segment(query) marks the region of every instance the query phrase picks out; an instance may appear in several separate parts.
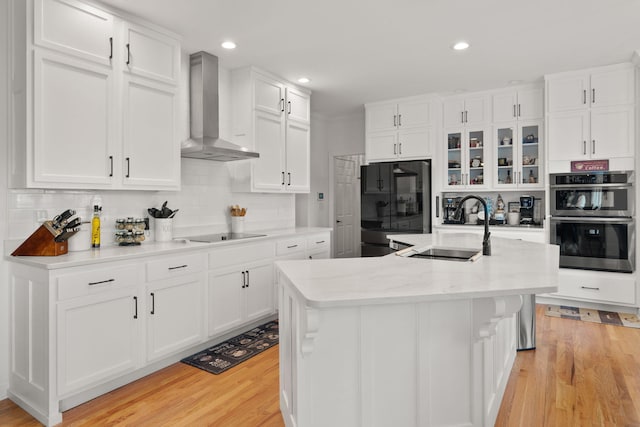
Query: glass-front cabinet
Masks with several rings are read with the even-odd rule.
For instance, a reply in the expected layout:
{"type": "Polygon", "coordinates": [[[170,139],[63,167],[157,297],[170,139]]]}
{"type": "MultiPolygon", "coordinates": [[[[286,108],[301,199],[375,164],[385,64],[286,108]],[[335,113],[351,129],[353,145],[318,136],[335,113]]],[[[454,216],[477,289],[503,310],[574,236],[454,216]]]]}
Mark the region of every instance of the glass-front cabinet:
{"type": "Polygon", "coordinates": [[[543,188],[542,150],[543,134],[541,121],[533,121],[512,123],[496,126],[494,130],[495,160],[494,186],[498,188],[503,187],[510,188],[543,188]]]}
{"type": "Polygon", "coordinates": [[[485,138],[487,134],[485,130],[481,129],[465,129],[463,130],[453,130],[446,133],[447,174],[445,187],[449,190],[476,188],[482,188],[487,186],[486,171],[487,164],[486,161],[487,150],[485,138]]]}

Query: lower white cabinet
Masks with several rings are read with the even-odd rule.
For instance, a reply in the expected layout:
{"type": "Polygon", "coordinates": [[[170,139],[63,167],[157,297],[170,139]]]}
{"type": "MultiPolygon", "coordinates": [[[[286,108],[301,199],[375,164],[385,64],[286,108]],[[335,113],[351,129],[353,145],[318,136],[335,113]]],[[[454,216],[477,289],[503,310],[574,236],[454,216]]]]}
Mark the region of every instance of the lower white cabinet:
{"type": "Polygon", "coordinates": [[[96,384],[133,370],[137,367],[140,337],[140,308],[135,282],[130,287],[103,292],[99,294],[58,302],[57,318],[58,368],[58,393],[63,396],[82,388],[96,384]]]}
{"type": "Polygon", "coordinates": [[[630,274],[567,269],[560,269],[560,281],[557,292],[547,295],[552,297],[555,296],[607,304],[629,305],[636,306],[637,302],[636,289],[636,283],[634,275],[630,274]]]}

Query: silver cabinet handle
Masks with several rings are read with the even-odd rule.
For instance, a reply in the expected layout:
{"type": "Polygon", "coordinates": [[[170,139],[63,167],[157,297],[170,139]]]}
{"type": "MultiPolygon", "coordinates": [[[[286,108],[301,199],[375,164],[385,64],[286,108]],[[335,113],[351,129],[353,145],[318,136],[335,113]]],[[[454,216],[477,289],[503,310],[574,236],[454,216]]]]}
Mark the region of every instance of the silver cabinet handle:
{"type": "Polygon", "coordinates": [[[112,278],[110,279],[94,282],[89,282],[88,284],[89,286],[101,284],[113,282],[116,280],[112,278]]]}
{"type": "Polygon", "coordinates": [[[325,240],[320,240],[322,241],[316,241],[316,244],[321,244],[325,242],[325,240]]]}
{"type": "Polygon", "coordinates": [[[186,268],[189,266],[186,264],[183,265],[171,267],[168,267],[168,270],[174,270],[179,269],[186,268]]]}
{"type": "Polygon", "coordinates": [[[402,148],[402,143],[399,143],[398,146],[398,154],[401,155],[402,153],[401,146],[402,148]]]}
{"type": "Polygon", "coordinates": [[[522,116],[521,115],[521,104],[518,104],[518,117],[522,116]]]}
{"type": "Polygon", "coordinates": [[[464,123],[464,111],[461,111],[461,123],[464,123]]]}
{"type": "Polygon", "coordinates": [[[394,143],[393,146],[393,154],[396,155],[397,155],[397,147],[396,149],[397,144],[394,143]]]}
{"type": "Polygon", "coordinates": [[[396,127],[397,127],[396,115],[394,115],[393,118],[393,126],[396,127]]]}
{"type": "Polygon", "coordinates": [[[469,111],[465,110],[465,123],[468,123],[468,112],[469,111]]]}
{"type": "Polygon", "coordinates": [[[592,140],[592,154],[595,154],[596,152],[596,141],[594,140],[592,140]]]}
{"type": "Polygon", "coordinates": [[[586,140],[583,140],[583,154],[586,155],[586,140]]]}
{"type": "Polygon", "coordinates": [[[595,98],[596,100],[595,95],[595,88],[593,88],[592,91],[592,103],[595,103],[596,102],[595,98]]]}
{"type": "Polygon", "coordinates": [[[401,114],[399,114],[398,117],[398,126],[401,126],[401,114]]]}
{"type": "Polygon", "coordinates": [[[586,104],[586,90],[587,89],[583,90],[583,104],[586,104]]]}
{"type": "Polygon", "coordinates": [[[600,289],[601,288],[597,287],[581,286],[579,287],[582,289],[591,290],[595,290],[599,291],[600,289]]]}
{"type": "Polygon", "coordinates": [[[516,106],[514,103],[513,108],[513,116],[515,119],[516,115],[516,106]]]}

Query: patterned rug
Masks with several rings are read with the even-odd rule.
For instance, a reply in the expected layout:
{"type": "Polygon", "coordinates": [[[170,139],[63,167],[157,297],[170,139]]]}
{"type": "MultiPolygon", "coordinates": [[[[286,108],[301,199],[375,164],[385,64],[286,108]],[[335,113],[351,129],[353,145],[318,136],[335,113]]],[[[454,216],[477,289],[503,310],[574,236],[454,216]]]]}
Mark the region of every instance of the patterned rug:
{"type": "Polygon", "coordinates": [[[279,336],[278,321],[272,321],[252,329],[251,330],[181,360],[184,363],[204,370],[214,374],[219,374],[278,344],[279,336]]]}
{"type": "Polygon", "coordinates": [[[640,328],[640,319],[636,315],[627,313],[615,312],[566,306],[548,305],[545,308],[545,315],[555,317],[569,319],[586,321],[596,323],[630,327],[633,328],[640,328]]]}

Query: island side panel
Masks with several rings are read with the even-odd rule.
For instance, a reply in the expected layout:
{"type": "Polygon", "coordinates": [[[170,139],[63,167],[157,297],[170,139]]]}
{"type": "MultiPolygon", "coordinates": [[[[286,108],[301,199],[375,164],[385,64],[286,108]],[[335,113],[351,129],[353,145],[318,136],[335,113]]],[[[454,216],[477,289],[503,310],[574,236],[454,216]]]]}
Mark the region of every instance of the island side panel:
{"type": "Polygon", "coordinates": [[[377,426],[397,425],[412,426],[464,425],[471,426],[492,425],[499,407],[515,354],[515,328],[513,316],[498,322],[493,335],[479,337],[474,310],[479,301],[461,300],[410,304],[370,305],[321,309],[309,308],[290,282],[281,274],[280,302],[281,330],[281,408],[287,426],[324,426],[328,425],[377,426]]]}

